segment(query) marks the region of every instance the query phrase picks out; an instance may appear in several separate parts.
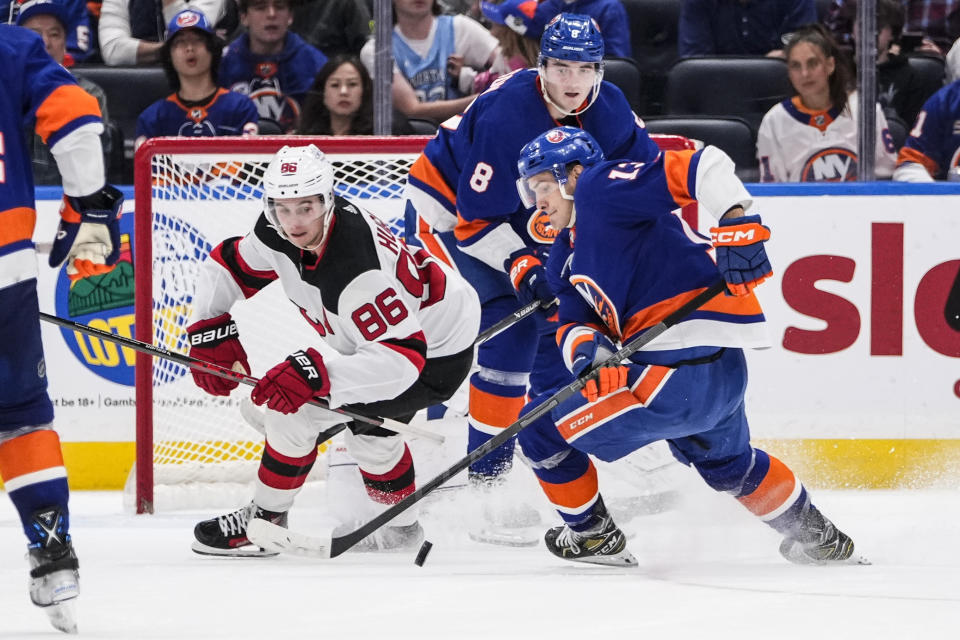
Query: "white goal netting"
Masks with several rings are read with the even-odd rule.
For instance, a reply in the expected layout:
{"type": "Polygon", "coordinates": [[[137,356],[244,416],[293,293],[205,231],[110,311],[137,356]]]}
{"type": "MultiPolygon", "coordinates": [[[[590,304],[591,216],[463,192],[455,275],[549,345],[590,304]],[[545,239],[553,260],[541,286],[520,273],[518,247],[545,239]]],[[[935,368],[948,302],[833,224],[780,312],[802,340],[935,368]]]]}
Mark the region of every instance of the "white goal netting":
{"type": "MultiPolygon", "coordinates": [[[[237,139],[215,138],[158,139],[149,142],[137,153],[136,202],[136,294],[138,339],[181,354],[188,351],[184,329],[188,326],[199,265],[216,245],[225,239],[250,232],[261,210],[260,179],[274,152],[285,144],[316,144],[333,160],[338,194],[349,198],[386,220],[392,228],[402,234],[402,189],[410,166],[427,138],[260,138],[237,139]]],[[[249,485],[256,473],[264,439],[254,426],[263,417],[260,410],[242,399],[249,397],[249,389],[242,386],[229,397],[211,397],[195,386],[186,367],[161,358],[138,357],[137,390],[138,460],[125,495],[138,511],[230,505],[249,498],[249,485]]],[[[273,285],[232,309],[254,376],[258,377],[292,352],[318,340],[313,331],[284,296],[281,286],[273,285]]]]}

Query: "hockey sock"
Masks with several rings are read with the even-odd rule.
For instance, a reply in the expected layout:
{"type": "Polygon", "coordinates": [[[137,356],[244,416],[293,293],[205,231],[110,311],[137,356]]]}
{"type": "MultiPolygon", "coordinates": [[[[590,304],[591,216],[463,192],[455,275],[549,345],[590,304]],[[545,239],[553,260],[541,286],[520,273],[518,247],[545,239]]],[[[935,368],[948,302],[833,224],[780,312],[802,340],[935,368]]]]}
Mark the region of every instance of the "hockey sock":
{"type": "Polygon", "coordinates": [[[588,529],[595,524],[595,510],[603,502],[599,500],[598,480],[596,468],[586,454],[573,450],[558,465],[549,467],[535,463],[534,470],[542,489],[565,523],[573,530],[580,531],[588,529]]]}
{"type": "Polygon", "coordinates": [[[782,534],[789,536],[793,535],[801,525],[801,516],[809,504],[809,498],[805,488],[790,469],[783,462],[761,450],[755,449],[754,464],[747,474],[739,491],[735,496],[745,507],[767,524],[782,534]]]}
{"type": "MultiPolygon", "coordinates": [[[[468,450],[472,451],[517,421],[525,402],[526,386],[511,386],[499,384],[483,379],[479,373],[474,373],[470,379],[469,402],[468,450]]],[[[512,438],[483,458],[470,465],[469,472],[485,476],[498,476],[508,471],[511,467],[516,439],[512,438]]]]}
{"type": "Polygon", "coordinates": [[[51,429],[41,429],[0,443],[0,472],[5,488],[18,511],[25,533],[30,543],[41,543],[45,535],[34,526],[34,513],[55,506],[61,514],[61,530],[66,533],[69,528],[69,514],[68,507],[69,489],[58,434],[51,429]]]}
{"type": "Polygon", "coordinates": [[[367,494],[375,502],[380,504],[391,505],[395,504],[415,491],[415,471],[412,456],[408,447],[405,443],[403,453],[398,462],[389,470],[381,474],[375,474],[365,470],[361,466],[360,471],[367,494]]]}
{"type": "Polygon", "coordinates": [[[279,453],[267,441],[258,472],[258,482],[254,501],[259,507],[273,511],[280,512],[288,510],[297,494],[304,483],[315,462],[317,455],[317,447],[312,447],[309,453],[301,457],[290,457],[279,453]]]}

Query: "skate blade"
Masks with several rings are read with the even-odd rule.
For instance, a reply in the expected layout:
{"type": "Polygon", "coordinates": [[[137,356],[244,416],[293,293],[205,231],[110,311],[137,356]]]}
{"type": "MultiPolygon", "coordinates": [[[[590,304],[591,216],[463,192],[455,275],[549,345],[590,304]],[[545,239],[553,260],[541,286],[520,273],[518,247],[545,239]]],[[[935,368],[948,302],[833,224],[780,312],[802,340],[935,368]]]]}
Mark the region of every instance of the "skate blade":
{"type": "Polygon", "coordinates": [[[330,558],[332,542],[332,536],[311,536],[293,531],[279,526],[262,519],[257,518],[250,521],[247,527],[247,537],[253,543],[270,552],[285,553],[314,558],[330,558]]]}
{"type": "Polygon", "coordinates": [[[582,558],[566,558],[564,559],[586,564],[592,564],[604,566],[627,567],[637,567],[638,563],[635,557],[629,551],[625,551],[611,556],[590,556],[582,558]]]}
{"type": "Polygon", "coordinates": [[[46,613],[53,627],[62,632],[70,634],[78,634],[76,603],[75,598],[48,606],[42,608],[46,613]]]}
{"type": "Polygon", "coordinates": [[[512,547],[533,547],[538,545],[540,540],[539,532],[528,532],[521,530],[503,530],[483,529],[479,531],[469,531],[468,534],[471,540],[481,543],[512,547]]]}
{"type": "Polygon", "coordinates": [[[277,556],[279,552],[267,550],[254,545],[249,545],[227,549],[212,547],[203,544],[198,541],[194,541],[191,545],[191,550],[199,555],[219,557],[272,557],[277,556]]]}

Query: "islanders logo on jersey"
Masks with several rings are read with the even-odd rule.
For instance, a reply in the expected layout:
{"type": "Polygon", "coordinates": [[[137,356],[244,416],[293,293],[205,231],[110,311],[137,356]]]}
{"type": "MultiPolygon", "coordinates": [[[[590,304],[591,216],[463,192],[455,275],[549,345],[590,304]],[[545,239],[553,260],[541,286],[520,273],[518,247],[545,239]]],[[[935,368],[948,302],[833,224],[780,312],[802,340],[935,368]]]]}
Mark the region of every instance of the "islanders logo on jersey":
{"type": "Polygon", "coordinates": [[[560,231],[554,228],[550,223],[548,214],[542,210],[537,210],[531,214],[527,224],[527,231],[530,237],[535,241],[544,244],[552,244],[560,231]]]}
{"type": "Polygon", "coordinates": [[[256,105],[261,120],[270,120],[277,123],[284,132],[290,131],[299,119],[300,107],[296,100],[282,92],[278,77],[259,77],[251,80],[235,83],[230,90],[247,95],[256,105]]]}
{"type": "Polygon", "coordinates": [[[829,182],[852,181],[856,180],[858,167],[857,154],[853,151],[840,147],[832,147],[820,150],[811,155],[804,163],[799,178],[801,182],[815,182],[824,181],[829,182]]]}
{"type": "Polygon", "coordinates": [[[592,279],[584,275],[572,275],[569,279],[577,291],[596,312],[615,337],[619,339],[622,335],[619,323],[619,317],[616,309],[608,297],[592,279]]]}

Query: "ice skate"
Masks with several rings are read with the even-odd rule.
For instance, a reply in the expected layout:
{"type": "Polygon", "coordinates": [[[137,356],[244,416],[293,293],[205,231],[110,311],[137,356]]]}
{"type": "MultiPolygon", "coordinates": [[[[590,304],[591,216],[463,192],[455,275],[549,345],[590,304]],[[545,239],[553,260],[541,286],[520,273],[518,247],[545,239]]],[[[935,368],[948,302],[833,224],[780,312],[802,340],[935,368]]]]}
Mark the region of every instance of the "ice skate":
{"type": "Polygon", "coordinates": [[[34,527],[42,536],[42,541],[29,546],[27,556],[30,568],[29,594],[32,602],[45,611],[54,627],[66,633],[78,633],[75,600],[79,594],[78,561],[69,536],[63,530],[60,509],[50,509],[37,512],[34,516],[34,527]]]}
{"type": "Polygon", "coordinates": [[[871,564],[867,559],[855,552],[855,547],[851,538],[840,530],[828,519],[821,514],[814,506],[804,516],[801,531],[794,537],[787,537],[782,541],[779,550],[783,557],[796,564],[817,565],[840,564],[853,564],[866,565],[871,564]]]}
{"type": "Polygon", "coordinates": [[[577,532],[564,525],[549,529],[545,535],[545,542],[549,551],[558,557],[566,560],[603,565],[632,567],[638,564],[635,558],[626,548],[626,537],[613,521],[600,499],[594,517],[600,519],[596,525],[585,531],[577,532]]]}
{"type": "Polygon", "coordinates": [[[195,527],[194,532],[195,540],[191,546],[193,551],[202,555],[242,557],[263,557],[276,556],[277,552],[269,552],[251,543],[246,535],[247,524],[251,518],[260,518],[282,527],[287,528],[287,512],[274,512],[265,510],[252,503],[231,513],[200,522],[195,527]]]}
{"type": "Polygon", "coordinates": [[[542,522],[539,512],[526,502],[512,495],[505,489],[505,475],[491,476],[469,472],[469,485],[480,501],[479,517],[477,521],[470,524],[468,535],[474,541],[489,544],[520,547],[536,546],[539,541],[539,526],[542,522]]]}
{"type": "MultiPolygon", "coordinates": [[[[425,536],[424,531],[419,522],[417,521],[407,525],[384,526],[362,540],[349,550],[353,552],[374,552],[378,551],[395,552],[416,551],[422,543],[425,536]]],[[[334,535],[341,535],[346,532],[336,528],[334,535]]]]}

